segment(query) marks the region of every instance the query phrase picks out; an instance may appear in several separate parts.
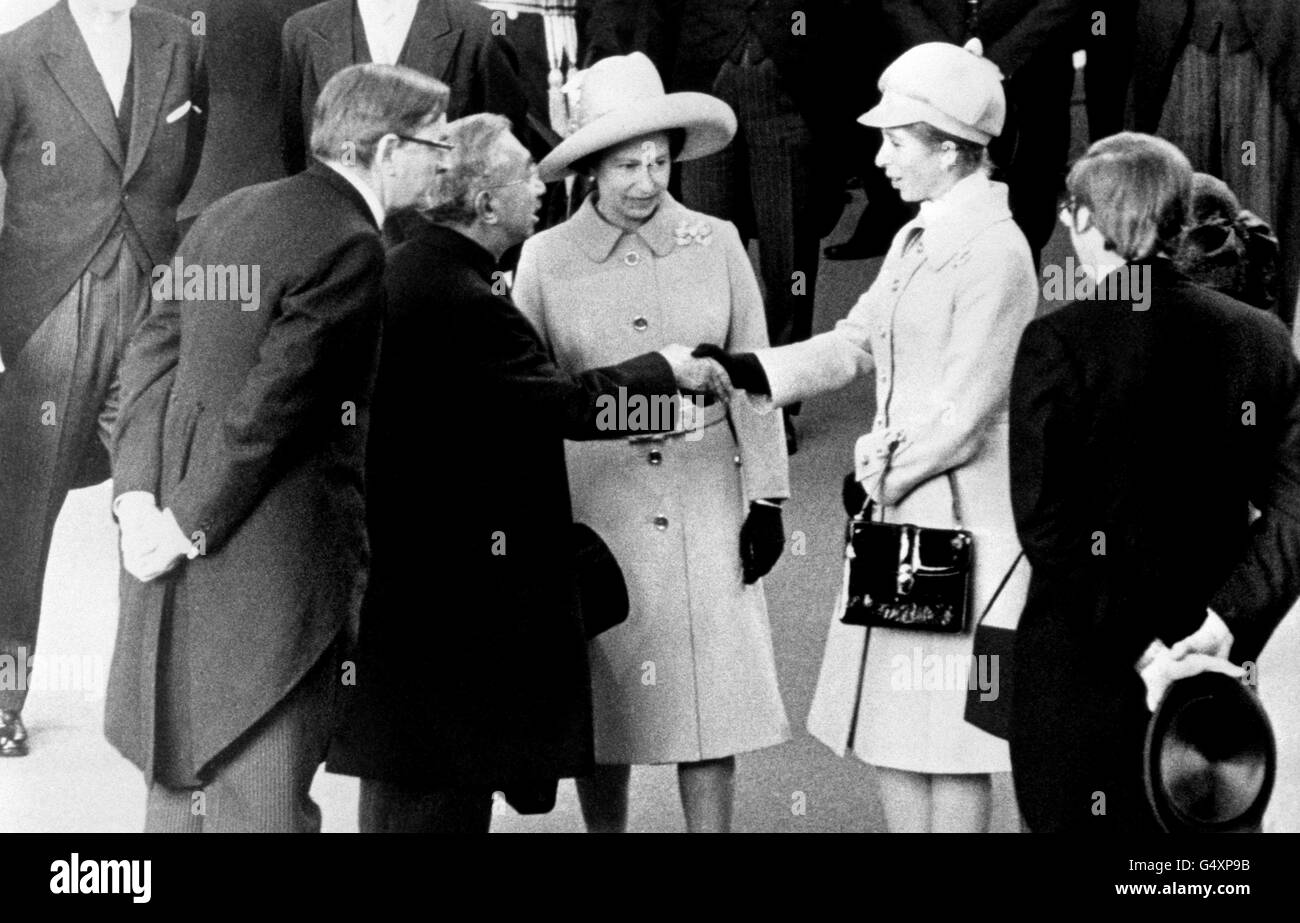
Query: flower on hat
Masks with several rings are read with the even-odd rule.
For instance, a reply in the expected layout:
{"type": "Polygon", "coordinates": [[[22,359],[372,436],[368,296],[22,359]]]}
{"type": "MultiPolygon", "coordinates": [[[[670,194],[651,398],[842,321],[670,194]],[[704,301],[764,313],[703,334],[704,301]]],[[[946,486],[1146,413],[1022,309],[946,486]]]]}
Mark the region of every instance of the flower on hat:
{"type": "Polygon", "coordinates": [[[706,221],[691,223],[683,220],[674,230],[675,239],[678,246],[687,246],[693,243],[697,243],[704,247],[709,245],[713,231],[712,225],[706,221]]]}

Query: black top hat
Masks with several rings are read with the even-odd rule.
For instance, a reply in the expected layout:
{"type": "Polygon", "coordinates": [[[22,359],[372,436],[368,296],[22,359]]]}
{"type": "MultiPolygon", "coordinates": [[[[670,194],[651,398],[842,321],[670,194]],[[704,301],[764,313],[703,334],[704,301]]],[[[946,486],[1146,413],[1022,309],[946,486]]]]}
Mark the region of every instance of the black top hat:
{"type": "Polygon", "coordinates": [[[1254,692],[1240,681],[1219,673],[1206,672],[1172,683],[1149,722],[1144,753],[1144,772],[1147,797],[1159,822],[1167,832],[1249,832],[1258,830],[1273,787],[1276,765],[1276,747],[1271,725],[1254,692]]]}

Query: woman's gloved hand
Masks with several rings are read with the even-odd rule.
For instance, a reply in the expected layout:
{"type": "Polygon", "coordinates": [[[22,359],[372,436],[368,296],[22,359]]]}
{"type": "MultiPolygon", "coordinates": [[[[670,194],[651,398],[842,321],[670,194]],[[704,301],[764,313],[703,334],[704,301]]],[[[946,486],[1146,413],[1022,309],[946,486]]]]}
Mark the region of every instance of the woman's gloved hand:
{"type": "Polygon", "coordinates": [[[747,391],[752,395],[771,396],[771,389],[768,379],[760,361],[754,353],[731,353],[713,344],[704,343],[697,346],[692,352],[692,357],[712,359],[723,367],[735,388],[747,391]]]}
{"type": "Polygon", "coordinates": [[[746,585],[753,584],[771,571],[783,552],[785,539],[781,509],[775,501],[756,501],[751,503],[749,513],[740,531],[740,545],[743,579],[746,585]]]}

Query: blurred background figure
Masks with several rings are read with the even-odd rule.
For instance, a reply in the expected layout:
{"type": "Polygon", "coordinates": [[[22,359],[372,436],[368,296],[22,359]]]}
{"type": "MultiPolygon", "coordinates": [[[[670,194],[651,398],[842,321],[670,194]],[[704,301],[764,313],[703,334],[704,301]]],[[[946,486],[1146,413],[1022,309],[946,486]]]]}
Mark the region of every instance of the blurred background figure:
{"type": "Polygon", "coordinates": [[[1282,288],[1278,313],[1285,323],[1293,321],[1300,275],[1300,125],[1300,4],[1290,0],[1138,0],[1135,46],[1142,51],[1133,60],[1131,128],[1168,138],[1186,153],[1194,169],[1220,177],[1278,234],[1282,258],[1282,288]]]}
{"type": "MultiPolygon", "coordinates": [[[[1036,263],[1055,226],[1055,204],[1065,171],[1070,143],[1070,103],[1074,78],[1071,55],[1078,43],[1078,22],[1087,0],[879,0],[890,58],[921,43],[936,41],[963,44],[973,37],[982,40],[984,55],[1001,69],[1008,106],[1008,127],[989,149],[1000,179],[1009,185],[1012,212],[1028,240],[1036,263]]],[[[862,244],[849,252],[856,257],[882,254],[889,238],[860,223],[853,240],[862,244]]],[[[896,211],[887,207],[884,212],[896,221],[896,211]]]]}
{"type": "MultiPolygon", "coordinates": [[[[0,238],[0,527],[0,653],[24,663],[34,654],[47,554],[58,514],[70,489],[107,480],[109,472],[105,446],[119,408],[118,369],[132,331],[148,311],[151,269],[169,260],[177,242],[177,211],[197,171],[209,104],[201,44],[183,20],[129,0],[65,0],[0,39],[0,169],[8,185],[0,238]]],[[[0,692],[0,756],[23,756],[28,748],[23,720],[26,681],[0,692]]]]}
{"type": "Polygon", "coordinates": [[[1241,207],[1235,195],[1221,179],[1199,172],[1194,177],[1188,226],[1173,257],[1176,267],[1194,281],[1241,301],[1273,313],[1278,310],[1278,242],[1269,225],[1252,212],[1241,207]]]}
{"type": "Polygon", "coordinates": [[[198,174],[178,213],[183,231],[206,206],[236,189],[282,177],[280,96],[279,91],[281,43],[280,38],[284,23],[292,14],[316,4],[317,0],[146,0],[144,4],[182,16],[203,41],[210,83],[208,131],[198,174]]]}

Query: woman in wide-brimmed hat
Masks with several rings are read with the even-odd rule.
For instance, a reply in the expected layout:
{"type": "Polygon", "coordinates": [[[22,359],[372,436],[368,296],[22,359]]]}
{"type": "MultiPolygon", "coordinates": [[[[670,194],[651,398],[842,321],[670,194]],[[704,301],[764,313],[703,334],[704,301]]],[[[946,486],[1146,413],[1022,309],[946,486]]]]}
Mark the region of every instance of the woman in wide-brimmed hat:
{"type": "MultiPolygon", "coordinates": [[[[609,544],[625,573],[630,599],[629,619],[593,642],[591,656],[597,773],[577,786],[588,828],[620,831],[625,825],[630,765],[676,763],[687,824],[690,830],[724,830],[730,827],[735,754],[781,743],[790,733],[778,687],[761,577],[776,563],[784,543],[779,501],[788,496],[788,471],[780,417],[697,399],[693,427],[665,437],[567,445],[575,518],[594,527],[609,544]]],[[[723,102],[701,93],[666,93],[649,58],[635,54],[603,59],[586,72],[575,95],[576,130],[539,165],[544,181],[580,171],[593,179],[595,192],[568,221],[529,240],[521,255],[513,298],[533,321],[561,368],[574,373],[674,342],[706,342],[743,351],[767,346],[762,298],[751,266],[734,225],[684,208],[666,191],[673,162],[704,156],[725,147],[737,129],[734,114],[723,102]]]]}
{"type": "MultiPolygon", "coordinates": [[[[1006,105],[996,67],[977,54],[947,43],[928,43],[905,52],[882,74],[882,101],[859,120],[883,131],[877,162],[906,202],[920,202],[920,214],[897,233],[875,282],[835,329],[802,343],[740,356],[699,349],[723,362],[736,386],[782,405],[840,388],[867,371],[875,372],[876,417],[871,431],[857,441],[851,512],[857,513],[870,493],[886,521],[945,529],[964,528],[974,535],[973,613],[978,615],[995,599],[986,624],[1012,627],[1024,598],[1027,569],[1019,557],[1008,486],[1007,407],[1013,356],[1020,333],[1034,316],[1039,290],[1027,242],[1011,216],[1006,185],[990,181],[986,146],[1002,130],[1006,105]]],[[[980,831],[990,823],[991,774],[1011,768],[1006,742],[964,721],[969,677],[975,675],[989,701],[1005,701],[997,661],[971,675],[972,635],[843,625],[843,594],[832,620],[808,724],[811,733],[841,754],[851,752],[876,767],[886,821],[891,831],[980,831]]]]}

